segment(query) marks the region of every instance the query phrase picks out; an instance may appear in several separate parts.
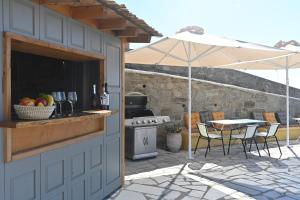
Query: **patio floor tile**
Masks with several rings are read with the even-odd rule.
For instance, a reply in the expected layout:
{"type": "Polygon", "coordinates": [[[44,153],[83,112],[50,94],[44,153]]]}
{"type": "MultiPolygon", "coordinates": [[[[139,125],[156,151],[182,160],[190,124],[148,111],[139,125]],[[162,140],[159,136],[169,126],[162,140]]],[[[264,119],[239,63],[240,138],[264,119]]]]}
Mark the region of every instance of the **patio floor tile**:
{"type": "Polygon", "coordinates": [[[126,168],[125,187],[116,192],[109,200],[136,199],[156,199],[160,200],[169,199],[175,200],[216,199],[269,199],[292,200],[300,199],[300,146],[299,141],[292,141],[293,146],[289,148],[281,144],[283,154],[281,158],[278,149],[275,143],[270,143],[270,148],[271,158],[265,151],[261,150],[262,158],[255,151],[248,153],[249,157],[247,160],[239,145],[232,145],[230,155],[223,156],[222,148],[213,146],[206,159],[204,157],[205,149],[199,149],[192,160],[187,160],[187,151],[182,151],[178,153],[173,153],[158,149],[159,154],[157,158],[137,161],[126,160],[126,168]]]}

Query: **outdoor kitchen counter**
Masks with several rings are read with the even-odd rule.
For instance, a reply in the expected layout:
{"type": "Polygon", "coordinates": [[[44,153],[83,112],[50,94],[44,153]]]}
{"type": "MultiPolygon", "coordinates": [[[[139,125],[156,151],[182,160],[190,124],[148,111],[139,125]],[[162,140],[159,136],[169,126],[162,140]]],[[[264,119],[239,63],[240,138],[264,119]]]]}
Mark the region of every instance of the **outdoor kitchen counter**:
{"type": "Polygon", "coordinates": [[[6,162],[9,162],[21,159],[62,147],[79,142],[83,140],[104,134],[105,130],[105,118],[111,115],[115,111],[105,110],[94,110],[83,112],[75,116],[60,118],[53,118],[46,120],[13,120],[0,122],[0,127],[4,129],[4,157],[6,162]]]}

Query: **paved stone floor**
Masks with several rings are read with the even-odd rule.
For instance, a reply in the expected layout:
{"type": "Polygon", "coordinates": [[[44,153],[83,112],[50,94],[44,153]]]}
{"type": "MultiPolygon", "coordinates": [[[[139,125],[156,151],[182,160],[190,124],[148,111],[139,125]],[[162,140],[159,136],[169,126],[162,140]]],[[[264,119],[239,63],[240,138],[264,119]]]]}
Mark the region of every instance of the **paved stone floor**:
{"type": "Polygon", "coordinates": [[[125,187],[114,193],[110,199],[115,200],[133,200],[156,199],[168,199],[173,200],[182,199],[187,200],[206,199],[210,200],[219,199],[271,199],[290,200],[300,199],[300,143],[295,140],[290,148],[286,147],[282,142],[282,149],[283,155],[280,157],[279,151],[275,144],[270,145],[271,158],[265,151],[261,150],[262,158],[254,151],[249,153],[249,157],[246,161],[244,154],[240,145],[236,145],[231,148],[231,154],[224,157],[220,148],[213,147],[205,160],[204,155],[204,150],[199,150],[194,156],[194,160],[187,160],[187,151],[182,151],[178,153],[171,153],[163,150],[159,150],[159,156],[154,159],[150,159],[139,161],[132,161],[126,160],[126,168],[125,187]]]}

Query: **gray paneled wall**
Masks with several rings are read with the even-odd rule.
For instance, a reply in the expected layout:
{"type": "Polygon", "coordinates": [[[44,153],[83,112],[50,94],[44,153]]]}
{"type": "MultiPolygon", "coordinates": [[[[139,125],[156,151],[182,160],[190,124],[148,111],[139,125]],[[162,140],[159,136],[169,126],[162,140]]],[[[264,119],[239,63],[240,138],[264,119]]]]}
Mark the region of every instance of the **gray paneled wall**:
{"type": "MultiPolygon", "coordinates": [[[[16,33],[54,43],[106,55],[107,57],[107,80],[111,97],[111,110],[120,111],[107,119],[107,131],[103,136],[72,145],[36,156],[6,164],[3,164],[3,153],[2,128],[0,135],[0,200],[9,200],[41,199],[50,200],[98,200],[103,198],[121,186],[121,102],[120,58],[121,54],[120,40],[85,25],[46,8],[33,3],[28,0],[0,0],[0,7],[4,17],[0,16],[0,31],[2,34],[2,30],[16,33]],[[5,180],[5,190],[3,193],[4,187],[5,180]]],[[[2,56],[2,36],[0,42],[0,63],[3,63],[2,56]]],[[[0,93],[0,102],[3,102],[2,93],[0,93]]],[[[1,115],[2,113],[2,107],[0,107],[1,115]]]]}

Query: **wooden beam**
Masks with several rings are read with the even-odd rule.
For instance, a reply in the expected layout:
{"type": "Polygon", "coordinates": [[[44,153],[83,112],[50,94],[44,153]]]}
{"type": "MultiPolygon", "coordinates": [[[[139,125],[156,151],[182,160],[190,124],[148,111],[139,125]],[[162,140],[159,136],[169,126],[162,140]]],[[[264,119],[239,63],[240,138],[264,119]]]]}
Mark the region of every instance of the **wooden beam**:
{"type": "Polygon", "coordinates": [[[151,40],[151,36],[147,34],[140,34],[136,37],[128,37],[127,40],[128,43],[149,43],[151,40]]]}
{"type": "Polygon", "coordinates": [[[137,29],[136,27],[128,27],[124,30],[118,31],[116,31],[116,36],[121,37],[137,37],[138,34],[137,29]]]}
{"type": "Polygon", "coordinates": [[[72,12],[72,18],[77,19],[93,19],[100,18],[106,15],[107,13],[105,9],[101,6],[80,6],[76,7],[73,7],[71,8],[72,12]]]}
{"type": "Polygon", "coordinates": [[[110,19],[103,19],[98,21],[98,28],[101,30],[122,30],[126,29],[127,23],[127,21],[125,19],[121,18],[112,18],[110,19]]]}

